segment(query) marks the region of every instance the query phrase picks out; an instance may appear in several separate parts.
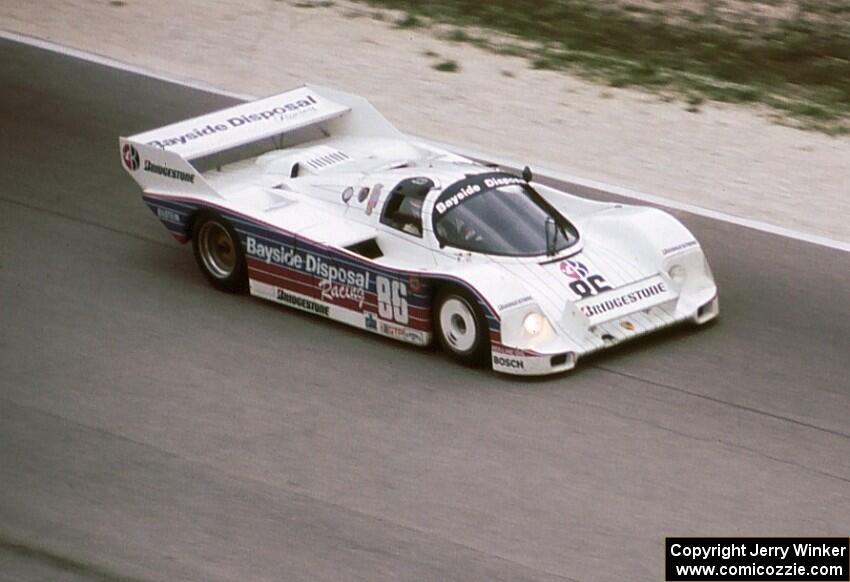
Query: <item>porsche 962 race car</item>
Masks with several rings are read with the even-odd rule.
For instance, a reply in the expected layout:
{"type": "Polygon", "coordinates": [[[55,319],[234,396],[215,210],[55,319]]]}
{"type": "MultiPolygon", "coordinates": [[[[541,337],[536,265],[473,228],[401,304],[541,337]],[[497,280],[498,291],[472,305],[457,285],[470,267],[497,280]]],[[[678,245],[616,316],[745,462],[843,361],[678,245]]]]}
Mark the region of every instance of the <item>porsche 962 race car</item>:
{"type": "Polygon", "coordinates": [[[217,289],[250,294],[422,347],[435,340],[455,359],[511,374],[540,375],[571,369],[581,356],[680,322],[705,323],[719,315],[717,289],[706,258],[694,236],[674,218],[658,209],[590,201],[535,183],[529,171],[516,176],[403,135],[362,98],[327,88],[307,86],[236,106],[118,140],[123,167],[143,190],[143,200],[179,242],[191,241],[202,274],[217,289]]]}

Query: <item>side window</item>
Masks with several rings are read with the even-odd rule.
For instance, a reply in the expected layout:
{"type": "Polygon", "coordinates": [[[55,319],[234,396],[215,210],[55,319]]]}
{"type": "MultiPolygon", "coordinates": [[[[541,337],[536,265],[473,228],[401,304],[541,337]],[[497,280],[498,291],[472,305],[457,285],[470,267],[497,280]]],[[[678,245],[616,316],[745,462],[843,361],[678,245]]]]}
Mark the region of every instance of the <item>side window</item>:
{"type": "Polygon", "coordinates": [[[387,201],[381,221],[385,224],[409,234],[420,237],[422,236],[422,222],[421,218],[422,200],[411,196],[406,196],[399,193],[391,194],[391,198],[387,201]]]}
{"type": "Polygon", "coordinates": [[[381,222],[391,227],[421,238],[423,230],[422,223],[422,209],[425,197],[434,185],[430,179],[418,177],[403,180],[392,190],[384,206],[381,222]]]}

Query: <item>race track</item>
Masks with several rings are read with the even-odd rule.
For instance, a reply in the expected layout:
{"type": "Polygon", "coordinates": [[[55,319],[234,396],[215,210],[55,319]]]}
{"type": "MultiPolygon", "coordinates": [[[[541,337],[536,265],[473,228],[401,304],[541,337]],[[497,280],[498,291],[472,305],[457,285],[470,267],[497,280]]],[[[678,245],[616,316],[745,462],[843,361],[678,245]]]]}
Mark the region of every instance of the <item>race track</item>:
{"type": "Polygon", "coordinates": [[[531,382],[457,366],[437,351],[415,349],[252,298],[217,293],[200,277],[189,248],[177,245],[141,201],[138,189],[120,167],[116,138],[227,105],[228,99],[0,40],[0,580],[288,580],[661,580],[665,535],[847,535],[850,528],[850,254],[685,214],[678,215],[698,236],[710,259],[721,290],[721,321],[707,329],[675,331],[583,362],[574,373],[531,382]]]}

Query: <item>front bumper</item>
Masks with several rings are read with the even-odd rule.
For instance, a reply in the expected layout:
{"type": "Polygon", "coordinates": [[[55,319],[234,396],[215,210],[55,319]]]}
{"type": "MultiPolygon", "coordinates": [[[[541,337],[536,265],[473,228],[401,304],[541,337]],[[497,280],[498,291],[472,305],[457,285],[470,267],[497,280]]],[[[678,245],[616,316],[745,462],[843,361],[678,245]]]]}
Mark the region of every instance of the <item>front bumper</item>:
{"type": "Polygon", "coordinates": [[[536,376],[552,374],[566,371],[571,369],[575,366],[577,359],[576,353],[570,351],[553,354],[543,354],[524,352],[517,350],[511,350],[501,347],[498,352],[494,347],[491,354],[491,364],[493,370],[502,373],[514,375],[536,376]]]}
{"type": "Polygon", "coordinates": [[[546,353],[536,351],[517,349],[494,342],[491,347],[491,366],[494,371],[513,375],[536,376],[554,374],[570,370],[575,367],[579,359],[592,353],[613,347],[622,343],[677,325],[688,323],[702,325],[719,316],[719,300],[715,290],[714,295],[695,310],[687,312],[675,311],[671,314],[669,307],[657,306],[644,313],[634,313],[594,326],[587,327],[584,334],[584,339],[579,346],[566,341],[549,342],[546,353]]]}

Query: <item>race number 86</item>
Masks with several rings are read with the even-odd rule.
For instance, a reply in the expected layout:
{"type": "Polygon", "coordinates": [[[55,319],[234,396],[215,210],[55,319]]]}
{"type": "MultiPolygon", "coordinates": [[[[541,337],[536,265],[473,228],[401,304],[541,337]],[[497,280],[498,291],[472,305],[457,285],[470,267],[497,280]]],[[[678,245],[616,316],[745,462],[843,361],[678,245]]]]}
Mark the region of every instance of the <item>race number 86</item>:
{"type": "Polygon", "coordinates": [[[409,319],[408,313],[407,292],[407,285],[401,281],[395,280],[391,280],[382,276],[377,276],[376,279],[378,310],[379,315],[382,319],[391,320],[401,324],[407,324],[409,319]]]}

